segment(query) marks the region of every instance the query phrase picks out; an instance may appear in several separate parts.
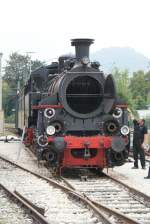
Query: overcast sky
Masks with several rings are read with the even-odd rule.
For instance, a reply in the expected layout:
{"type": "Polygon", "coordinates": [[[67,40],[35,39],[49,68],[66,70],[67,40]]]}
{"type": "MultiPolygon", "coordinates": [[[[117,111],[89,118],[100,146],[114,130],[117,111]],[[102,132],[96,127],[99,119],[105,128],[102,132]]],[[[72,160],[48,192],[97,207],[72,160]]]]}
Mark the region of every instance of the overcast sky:
{"type": "Polygon", "coordinates": [[[93,52],[105,47],[120,46],[120,47],[129,46],[142,53],[150,58],[150,0],[72,0],[0,0],[0,52],[5,53],[3,59],[6,59],[8,54],[17,50],[20,53],[24,53],[29,51],[38,52],[32,56],[33,59],[37,58],[41,60],[49,60],[55,58],[61,54],[73,51],[73,49],[70,45],[70,38],[95,38],[95,44],[91,47],[91,51],[93,52]]]}

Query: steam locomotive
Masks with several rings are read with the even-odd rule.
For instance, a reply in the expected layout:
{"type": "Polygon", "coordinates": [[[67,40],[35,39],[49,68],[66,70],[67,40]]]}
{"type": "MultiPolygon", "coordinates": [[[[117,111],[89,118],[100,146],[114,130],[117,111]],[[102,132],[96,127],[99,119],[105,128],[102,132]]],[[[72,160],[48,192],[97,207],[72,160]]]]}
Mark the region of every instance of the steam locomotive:
{"type": "Polygon", "coordinates": [[[59,169],[66,168],[81,168],[86,167],[91,168],[102,169],[105,167],[119,166],[123,164],[128,155],[129,131],[127,105],[123,100],[119,99],[116,92],[115,84],[112,74],[106,75],[101,71],[99,62],[91,62],[89,58],[89,46],[95,41],[92,39],[71,39],[71,45],[75,47],[75,56],[67,55],[60,56],[58,61],[42,67],[32,72],[27,83],[18,95],[18,99],[16,119],[16,125],[19,131],[22,131],[24,126],[26,131],[24,143],[33,147],[39,159],[44,160],[51,166],[59,169]]]}

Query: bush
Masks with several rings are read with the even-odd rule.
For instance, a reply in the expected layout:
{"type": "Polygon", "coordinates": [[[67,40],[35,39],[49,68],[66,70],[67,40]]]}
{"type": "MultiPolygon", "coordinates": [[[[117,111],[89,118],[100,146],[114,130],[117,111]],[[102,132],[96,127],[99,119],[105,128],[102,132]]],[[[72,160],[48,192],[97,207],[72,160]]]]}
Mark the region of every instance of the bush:
{"type": "Polygon", "coordinates": [[[13,112],[13,114],[5,118],[5,122],[8,123],[15,123],[15,114],[13,112]]]}

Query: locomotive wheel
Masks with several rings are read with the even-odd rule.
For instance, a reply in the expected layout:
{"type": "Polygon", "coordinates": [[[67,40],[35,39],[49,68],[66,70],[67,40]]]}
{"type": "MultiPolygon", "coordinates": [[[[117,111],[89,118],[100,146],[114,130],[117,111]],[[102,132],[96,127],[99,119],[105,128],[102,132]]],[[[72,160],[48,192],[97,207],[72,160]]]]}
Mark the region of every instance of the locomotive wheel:
{"type": "Polygon", "coordinates": [[[56,166],[57,164],[58,155],[57,154],[53,149],[49,149],[45,150],[45,152],[43,154],[43,156],[47,162],[48,162],[50,166],[56,166]]]}

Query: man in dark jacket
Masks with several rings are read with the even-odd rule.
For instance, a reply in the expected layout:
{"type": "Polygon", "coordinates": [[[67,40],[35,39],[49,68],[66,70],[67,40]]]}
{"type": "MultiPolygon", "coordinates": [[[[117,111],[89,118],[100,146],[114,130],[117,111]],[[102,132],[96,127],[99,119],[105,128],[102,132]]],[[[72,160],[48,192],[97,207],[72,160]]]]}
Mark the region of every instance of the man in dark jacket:
{"type": "Polygon", "coordinates": [[[138,169],[138,155],[140,155],[140,160],[142,168],[143,169],[145,169],[145,157],[144,146],[144,142],[146,138],[147,132],[147,127],[145,125],[145,121],[146,120],[142,119],[138,121],[137,120],[133,120],[134,126],[133,143],[133,149],[134,161],[134,165],[133,169],[138,169]]]}

